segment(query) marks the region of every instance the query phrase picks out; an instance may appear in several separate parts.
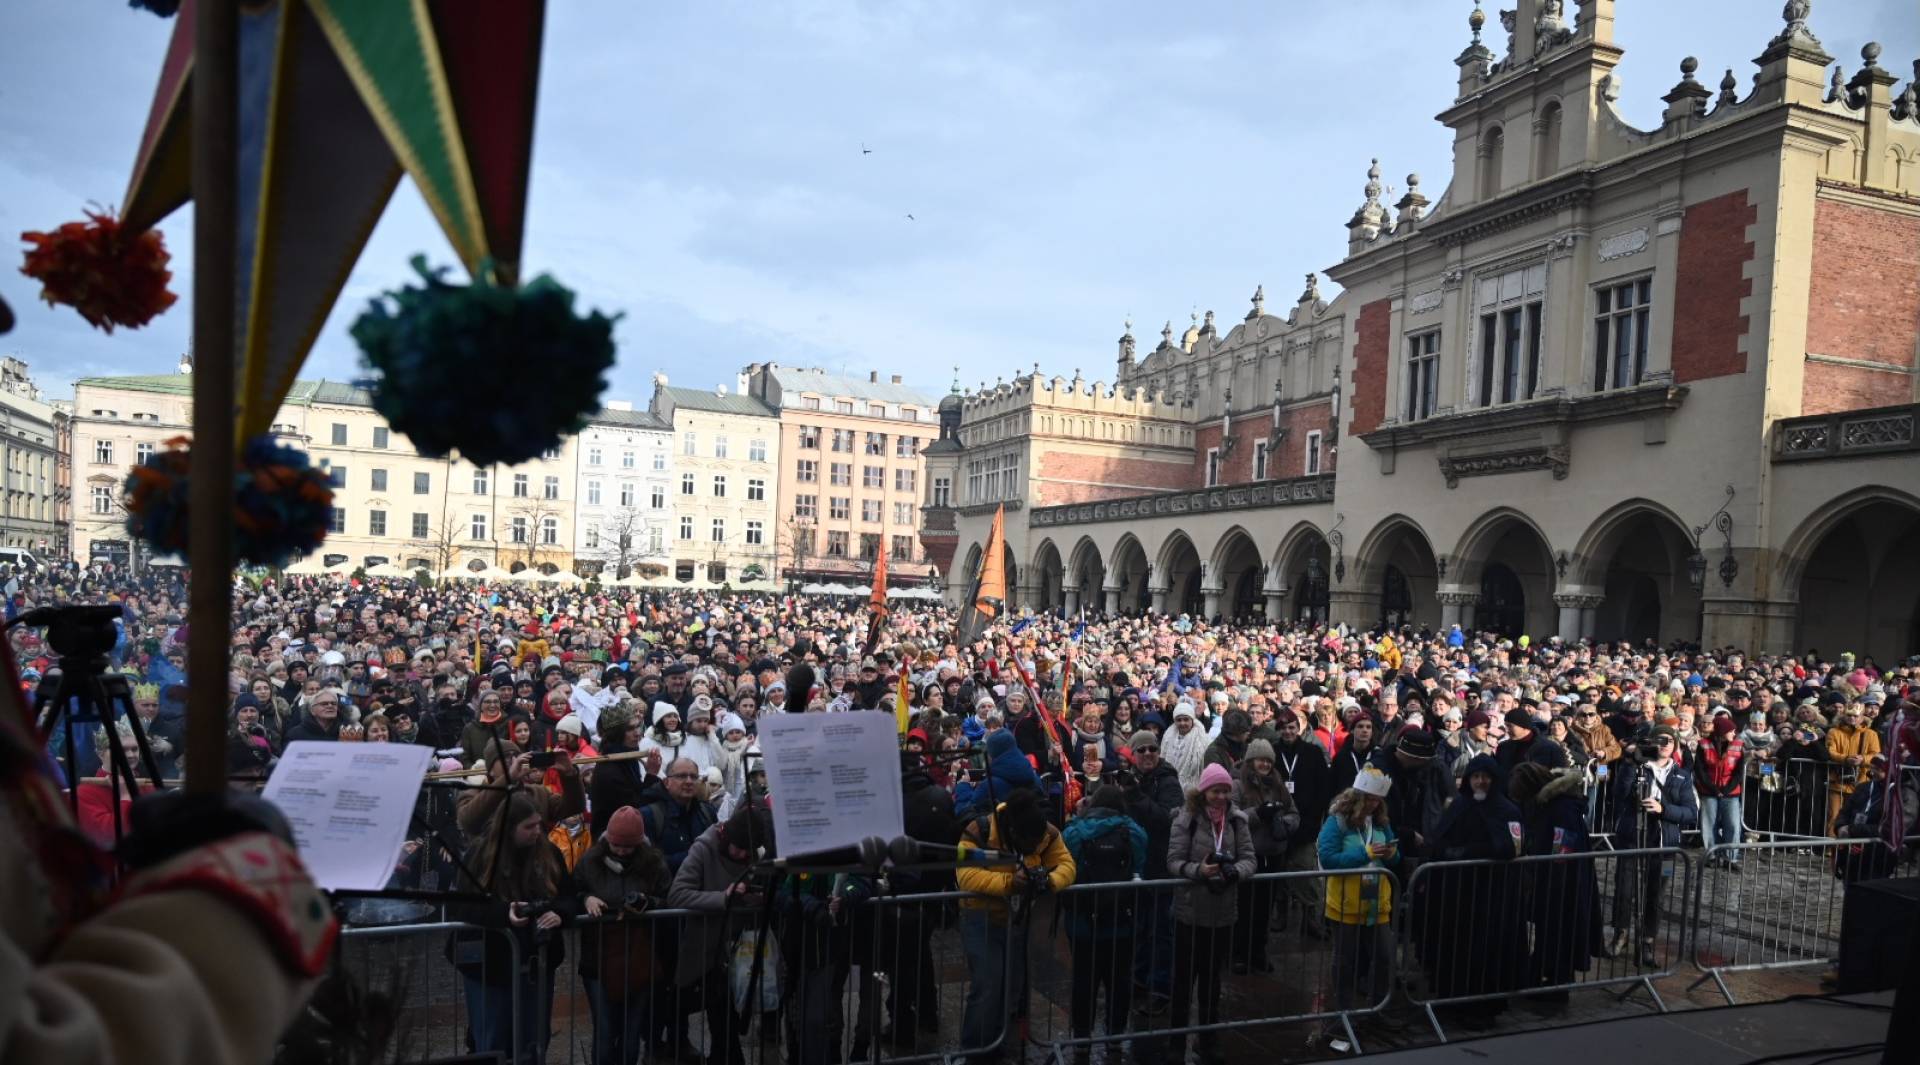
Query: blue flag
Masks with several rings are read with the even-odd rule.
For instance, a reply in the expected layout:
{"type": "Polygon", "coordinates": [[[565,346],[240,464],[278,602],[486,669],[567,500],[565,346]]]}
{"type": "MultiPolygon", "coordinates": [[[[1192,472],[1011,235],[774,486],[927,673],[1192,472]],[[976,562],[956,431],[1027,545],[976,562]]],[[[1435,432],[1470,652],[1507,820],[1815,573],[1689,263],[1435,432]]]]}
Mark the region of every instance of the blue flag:
{"type": "Polygon", "coordinates": [[[1085,621],[1081,620],[1075,627],[1070,637],[1070,641],[1077,644],[1083,637],[1086,626],[1085,621]]]}
{"type": "Polygon", "coordinates": [[[1175,657],[1171,668],[1161,687],[1161,691],[1178,690],[1183,678],[1184,659],[1180,657],[1175,657]]]}
{"type": "Polygon", "coordinates": [[[1016,635],[1020,633],[1033,623],[1033,617],[1024,617],[1017,621],[1011,626],[1010,633],[1016,635]]]}

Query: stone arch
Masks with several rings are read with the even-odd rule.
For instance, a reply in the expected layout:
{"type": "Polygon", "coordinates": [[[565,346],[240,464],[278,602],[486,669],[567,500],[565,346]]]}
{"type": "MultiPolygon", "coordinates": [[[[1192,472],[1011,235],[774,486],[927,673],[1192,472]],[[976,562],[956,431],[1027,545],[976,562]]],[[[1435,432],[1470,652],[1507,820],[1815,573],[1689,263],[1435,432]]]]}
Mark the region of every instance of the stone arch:
{"type": "Polygon", "coordinates": [[[1637,497],[1613,506],[1593,521],[1574,547],[1562,597],[1560,633],[1564,638],[1589,637],[1604,641],[1654,642],[1664,644],[1699,636],[1701,595],[1688,578],[1687,560],[1694,548],[1686,522],[1664,504],[1637,497]]]}
{"type": "Polygon", "coordinates": [[[1032,583],[1028,591],[1030,599],[1026,604],[1036,611],[1055,611],[1062,607],[1064,599],[1065,565],[1060,551],[1051,538],[1043,538],[1035,548],[1027,577],[1032,583]]]}
{"type": "Polygon", "coordinates": [[[1139,539],[1129,531],[1121,536],[1110,553],[1103,592],[1107,593],[1107,613],[1137,615],[1149,608],[1151,600],[1149,556],[1139,539]]]}
{"type": "Polygon", "coordinates": [[[1884,667],[1920,651],[1920,498],[1887,486],[1869,486],[1844,494],[1818,509],[1785,540],[1778,566],[1789,582],[1780,586],[1798,599],[1795,651],[1817,650],[1829,660],[1846,651],[1873,658],[1884,667]]]}
{"type": "Polygon", "coordinates": [[[1439,587],[1445,576],[1429,535],[1417,520],[1398,512],[1380,520],[1367,534],[1355,555],[1355,563],[1350,585],[1364,606],[1352,620],[1368,625],[1439,627],[1453,620],[1456,603],[1444,610],[1439,587]]]}
{"type": "Polygon", "coordinates": [[[1261,552],[1254,537],[1241,525],[1233,525],[1217,541],[1210,561],[1206,611],[1209,616],[1218,615],[1230,618],[1245,617],[1264,609],[1264,589],[1266,574],[1261,552]]]}
{"type": "Polygon", "coordinates": [[[1166,613],[1199,613],[1204,605],[1201,589],[1203,569],[1196,546],[1185,531],[1176,528],[1166,537],[1157,553],[1153,573],[1153,587],[1156,611],[1166,613]]]}
{"type": "Polygon", "coordinates": [[[1331,579],[1331,550],[1323,531],[1310,521],[1300,521],[1281,538],[1274,554],[1271,566],[1273,572],[1268,587],[1270,599],[1277,599],[1279,608],[1271,612],[1279,619],[1322,624],[1327,620],[1331,579]]]}
{"type": "Polygon", "coordinates": [[[1462,535],[1455,550],[1453,583],[1478,591],[1474,627],[1511,636],[1530,634],[1543,638],[1557,631],[1556,607],[1553,598],[1558,588],[1558,574],[1550,542],[1535,520],[1515,508],[1499,507],[1477,518],[1462,535]]]}
{"type": "Polygon", "coordinates": [[[1105,607],[1102,592],[1105,581],[1105,566],[1098,546],[1090,536],[1081,536],[1067,558],[1065,583],[1066,589],[1066,607],[1071,612],[1082,610],[1099,613],[1105,607]]]}

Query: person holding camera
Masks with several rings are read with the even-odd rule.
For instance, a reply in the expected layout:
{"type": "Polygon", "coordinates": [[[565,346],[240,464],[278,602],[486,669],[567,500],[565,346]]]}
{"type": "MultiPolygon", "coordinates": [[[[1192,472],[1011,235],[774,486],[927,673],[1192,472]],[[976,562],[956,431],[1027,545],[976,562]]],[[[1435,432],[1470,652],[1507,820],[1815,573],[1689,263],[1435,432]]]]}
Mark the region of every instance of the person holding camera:
{"type": "Polygon", "coordinates": [[[973,896],[960,901],[960,930],[970,975],[961,1032],[961,1049],[979,1065],[1019,1037],[1008,1026],[1009,1017],[1025,1018],[1029,917],[1035,899],[1074,884],[1076,865],[1057,828],[1049,823],[1046,798],[1033,787],[1014,788],[996,808],[972,820],[960,834],[957,888],[973,896]],[[1005,850],[1018,855],[1018,864],[990,864],[968,860],[978,850],[1005,850]]]}
{"type": "Polygon", "coordinates": [[[654,980],[652,922],[641,919],[646,910],[664,902],[672,882],[663,855],[647,841],[641,812],[629,804],[612,812],[603,831],[573,869],[581,915],[599,922],[581,929],[577,966],[587,993],[593,1024],[595,1065],[635,1065],[651,1015],[651,993],[654,980]]]}
{"type": "MultiPolygon", "coordinates": [[[[1226,767],[1210,763],[1200,774],[1198,785],[1173,821],[1167,855],[1168,873],[1195,885],[1175,895],[1173,902],[1174,937],[1171,1029],[1185,1028],[1198,982],[1199,1025],[1217,1023],[1222,971],[1228,960],[1229,942],[1238,913],[1236,885],[1258,869],[1248,814],[1232,805],[1234,782],[1226,767]]],[[[1214,1033],[1202,1032],[1198,1045],[1204,1065],[1215,1065],[1224,1060],[1214,1033]]],[[[1186,1036],[1180,1033],[1169,1048],[1171,1061],[1185,1058],[1186,1036]]]]}
{"type": "MultiPolygon", "coordinates": [[[[1673,760],[1679,740],[1674,729],[1665,725],[1655,728],[1646,739],[1628,746],[1623,770],[1614,774],[1618,819],[1614,827],[1616,849],[1678,848],[1683,832],[1699,825],[1699,808],[1692,774],[1673,760]]],[[[1658,965],[1653,948],[1658,933],[1666,859],[1650,856],[1620,859],[1616,867],[1616,888],[1613,909],[1614,935],[1609,947],[1613,954],[1623,953],[1638,931],[1637,964],[1650,968],[1658,965]]]]}
{"type": "Polygon", "coordinates": [[[538,797],[549,793],[537,788],[516,788],[489,807],[486,824],[479,826],[469,856],[467,890],[487,895],[489,902],[448,903],[448,917],[479,927],[455,932],[448,943],[449,959],[463,980],[471,1044],[476,1054],[503,1054],[516,1061],[540,1064],[548,1047],[555,972],[564,959],[564,938],[556,934],[572,911],[572,901],[563,897],[568,876],[563,857],[546,835],[550,829],[538,797]]]}
{"type": "MultiPolygon", "coordinates": [[[[1247,814],[1252,831],[1257,873],[1278,872],[1284,868],[1286,851],[1302,820],[1286,781],[1279,776],[1272,744],[1263,738],[1249,741],[1233,792],[1233,806],[1247,814]]],[[[1238,913],[1232,942],[1233,966],[1235,973],[1274,971],[1267,949],[1275,882],[1255,880],[1238,884],[1238,913]]]]}

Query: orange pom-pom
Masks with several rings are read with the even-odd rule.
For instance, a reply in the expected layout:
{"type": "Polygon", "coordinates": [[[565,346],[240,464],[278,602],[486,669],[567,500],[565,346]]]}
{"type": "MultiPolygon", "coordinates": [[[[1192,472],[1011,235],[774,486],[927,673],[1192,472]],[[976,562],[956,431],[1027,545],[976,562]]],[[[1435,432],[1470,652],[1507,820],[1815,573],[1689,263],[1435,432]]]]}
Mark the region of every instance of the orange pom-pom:
{"type": "Polygon", "coordinates": [[[21,272],[43,283],[42,296],[50,305],[66,304],[75,308],[88,322],[110,334],[115,326],[139,329],[172,305],[178,297],[166,288],[172,276],[167,267],[170,256],[158,231],[131,232],[112,215],[88,211],[88,221],[68,223],[51,232],[26,231],[21,238],[30,245],[21,272]]]}

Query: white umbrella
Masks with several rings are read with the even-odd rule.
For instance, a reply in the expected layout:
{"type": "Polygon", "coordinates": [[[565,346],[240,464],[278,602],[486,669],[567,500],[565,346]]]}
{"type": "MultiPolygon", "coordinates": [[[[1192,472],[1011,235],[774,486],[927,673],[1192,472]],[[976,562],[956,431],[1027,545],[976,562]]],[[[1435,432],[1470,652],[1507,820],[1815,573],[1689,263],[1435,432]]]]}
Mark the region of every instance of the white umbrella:
{"type": "Polygon", "coordinates": [[[530,582],[541,579],[543,575],[536,569],[532,567],[526,567],[518,571],[510,573],[506,579],[521,582],[530,582]]]}
{"type": "Polygon", "coordinates": [[[389,563],[382,563],[367,569],[367,575],[371,577],[392,578],[407,578],[412,576],[411,572],[399,566],[389,563]]]}
{"type": "Polygon", "coordinates": [[[537,579],[547,582],[568,585],[574,585],[584,583],[582,578],[572,572],[562,570],[551,574],[543,575],[537,579]]]}
{"type": "Polygon", "coordinates": [[[491,581],[497,581],[513,579],[515,575],[494,565],[489,565],[480,571],[466,573],[465,576],[471,579],[491,581]]]}
{"type": "Polygon", "coordinates": [[[290,575],[316,575],[326,572],[319,555],[310,554],[287,566],[284,572],[290,575]]]}

